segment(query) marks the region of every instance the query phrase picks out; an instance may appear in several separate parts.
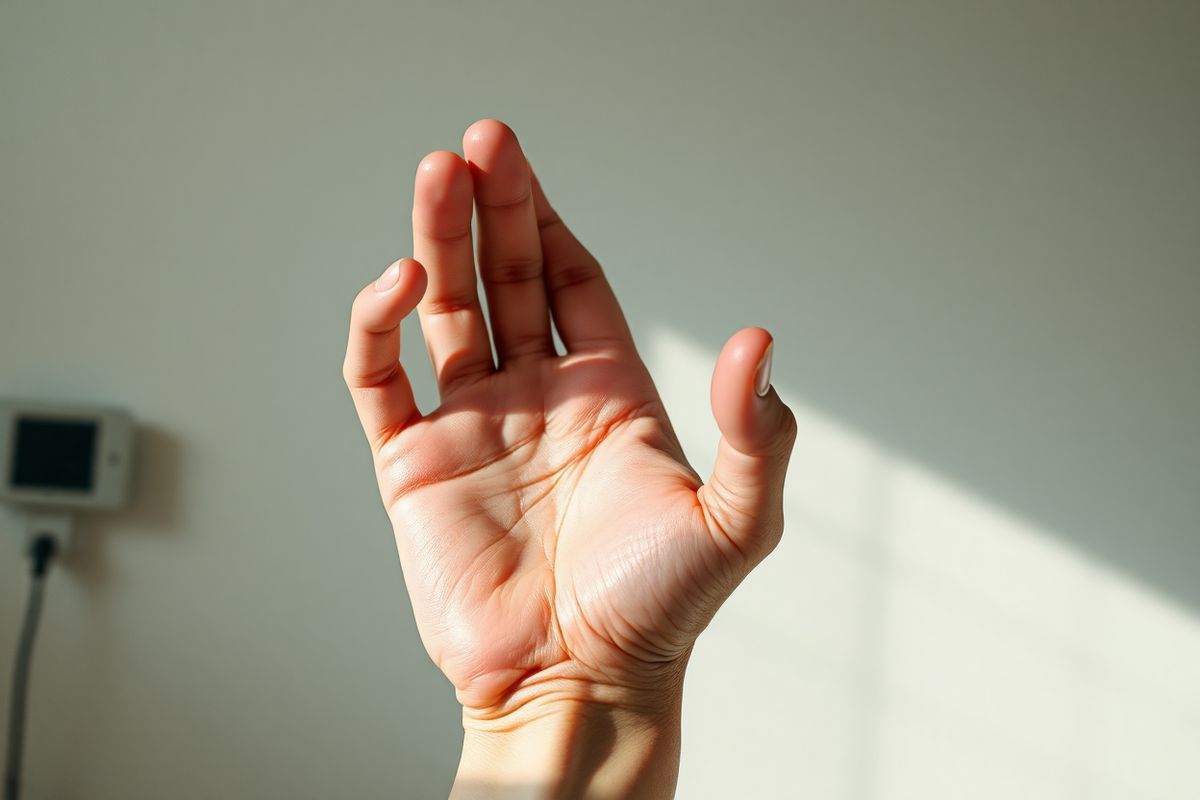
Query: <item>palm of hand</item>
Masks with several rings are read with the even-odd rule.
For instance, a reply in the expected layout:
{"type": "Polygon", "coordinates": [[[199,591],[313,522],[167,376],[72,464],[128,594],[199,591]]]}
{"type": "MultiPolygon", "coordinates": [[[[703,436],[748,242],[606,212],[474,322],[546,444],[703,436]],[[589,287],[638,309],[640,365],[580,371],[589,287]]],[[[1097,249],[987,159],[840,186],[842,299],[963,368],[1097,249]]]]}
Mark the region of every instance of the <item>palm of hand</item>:
{"type": "Polygon", "coordinates": [[[707,621],[704,592],[713,592],[712,579],[728,580],[728,556],[712,538],[696,493],[701,481],[686,463],[648,375],[638,361],[619,355],[593,355],[537,361],[494,375],[446,398],[438,411],[405,430],[380,449],[379,477],[401,547],[418,549],[402,561],[419,565],[417,574],[406,574],[424,644],[469,707],[491,707],[514,683],[536,674],[553,674],[616,684],[633,679],[679,657],[707,621]]]}

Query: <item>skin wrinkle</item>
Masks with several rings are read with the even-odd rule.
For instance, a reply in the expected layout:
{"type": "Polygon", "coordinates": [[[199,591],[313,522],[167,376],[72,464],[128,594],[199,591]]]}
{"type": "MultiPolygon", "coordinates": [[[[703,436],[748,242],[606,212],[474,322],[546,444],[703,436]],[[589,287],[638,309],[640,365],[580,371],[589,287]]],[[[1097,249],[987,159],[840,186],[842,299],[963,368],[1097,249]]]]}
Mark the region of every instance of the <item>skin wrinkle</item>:
{"type": "MultiPolygon", "coordinates": [[[[496,731],[500,726],[512,724],[523,725],[543,715],[555,713],[556,703],[580,701],[581,690],[589,702],[602,705],[612,704],[616,702],[614,693],[607,691],[605,686],[596,682],[589,682],[561,673],[567,662],[561,662],[533,675],[495,707],[482,711],[470,709],[464,718],[464,724],[471,728],[496,731]],[[535,712],[527,717],[522,714],[532,705],[535,712]]],[[[652,709],[652,704],[647,702],[647,710],[652,709]]]]}
{"type": "Polygon", "coordinates": [[[435,300],[424,300],[424,313],[437,317],[444,317],[467,314],[473,314],[480,308],[478,298],[474,293],[468,294],[464,292],[460,295],[444,296],[435,300]]]}
{"type": "MultiPolygon", "coordinates": [[[[396,490],[391,498],[391,503],[394,504],[408,495],[427,487],[467,478],[505,460],[526,446],[536,445],[536,440],[544,433],[540,428],[532,431],[527,435],[507,446],[499,452],[486,457],[477,462],[469,464],[454,474],[408,482],[397,481],[396,490]]],[[[390,466],[397,467],[402,464],[406,464],[412,459],[404,452],[392,455],[383,462],[390,466]]]]}
{"type": "MultiPolygon", "coordinates": [[[[569,641],[562,630],[560,613],[553,614],[555,626],[555,631],[564,650],[571,659],[585,663],[578,654],[571,651],[569,641]]],[[[601,444],[608,438],[605,434],[598,438],[596,445],[589,449],[582,460],[578,462],[578,469],[575,483],[576,487],[593,455],[601,444]]],[[[576,613],[576,619],[583,623],[592,633],[597,633],[584,613],[576,595],[572,591],[572,600],[576,613]]],[[[561,522],[555,533],[551,561],[551,565],[555,563],[558,542],[561,541],[561,522]]],[[[558,584],[557,571],[551,584],[557,609],[557,599],[560,595],[560,588],[558,584]]],[[[633,410],[625,422],[631,424],[639,419],[638,412],[650,404],[633,410]]],[[[563,520],[565,520],[574,493],[572,490],[564,504],[563,520]]],[[[610,432],[613,426],[609,427],[610,432]]]]}
{"type": "Polygon", "coordinates": [[[749,557],[734,537],[729,534],[721,519],[721,515],[718,511],[725,508],[724,502],[719,493],[714,490],[711,482],[703,486],[698,490],[698,496],[699,504],[707,524],[707,528],[714,537],[721,545],[731,547],[743,560],[749,557]]]}
{"type": "MultiPolygon", "coordinates": [[[[407,481],[397,479],[395,493],[390,499],[391,505],[407,494],[427,486],[467,478],[510,457],[523,447],[535,443],[541,435],[553,439],[552,427],[548,423],[549,416],[543,407],[541,418],[542,424],[531,430],[527,435],[508,445],[500,451],[473,463],[468,464],[453,474],[407,481]]],[[[593,450],[623,425],[647,418],[658,420],[665,418],[660,401],[656,398],[619,413],[601,427],[589,426],[590,439],[586,445],[586,450],[593,450]]],[[[410,447],[405,447],[402,439],[410,438],[419,432],[404,430],[381,445],[379,449],[380,463],[393,468],[411,463],[410,447]]],[[[569,467],[571,461],[578,461],[584,453],[578,452],[568,458],[560,467],[550,467],[551,471],[561,471],[569,467]]],[[[435,423],[439,415],[435,414],[424,417],[419,423],[435,423]]],[[[672,442],[672,447],[663,450],[674,455],[679,446],[672,442]]],[[[530,456],[531,461],[536,455],[536,450],[530,456]]],[[[567,440],[565,435],[560,441],[567,440]]]]}
{"type": "Polygon", "coordinates": [[[544,352],[547,348],[552,347],[549,337],[539,333],[510,335],[505,351],[499,356],[498,365],[498,370],[502,370],[522,362],[544,357],[544,352]]]}
{"type": "Polygon", "coordinates": [[[518,207],[532,199],[532,187],[524,189],[520,197],[510,201],[490,202],[483,202],[476,198],[476,203],[483,208],[489,210],[504,210],[518,207]]]}
{"type": "MultiPolygon", "coordinates": [[[[606,637],[628,654],[636,656],[649,663],[670,660],[678,655],[677,649],[670,646],[663,641],[647,642],[658,652],[642,647],[637,642],[635,636],[630,635],[627,631],[637,631],[638,627],[617,608],[611,612],[618,624],[624,627],[624,631],[606,630],[606,637]],[[626,645],[622,646],[617,639],[625,640],[626,645]]],[[[668,607],[655,594],[650,597],[656,605],[659,616],[671,620],[675,628],[683,630],[689,626],[675,619],[668,607]]],[[[658,546],[648,538],[642,545],[644,549],[633,556],[633,560],[638,561],[645,552],[658,546]]],[[[616,585],[620,583],[620,579],[610,579],[610,590],[616,585]]]]}
{"type": "Polygon", "coordinates": [[[399,361],[384,367],[373,373],[368,373],[359,377],[357,389],[367,391],[384,387],[391,381],[395,379],[400,373],[400,366],[399,361]]]}
{"type": "Polygon", "coordinates": [[[490,260],[487,275],[484,279],[485,286],[500,286],[516,284],[542,279],[542,262],[538,259],[509,258],[501,260],[497,259],[490,260]]]}
{"type": "MultiPolygon", "coordinates": [[[[418,410],[414,407],[408,415],[397,419],[394,424],[382,426],[378,432],[370,438],[370,442],[377,471],[379,468],[379,455],[389,442],[393,441],[400,432],[409,427],[421,416],[418,410]]],[[[360,394],[365,395],[367,391],[383,389],[392,383],[399,374],[401,369],[398,361],[392,368],[393,372],[392,379],[355,390],[353,394],[360,394]]]]}
{"type": "Polygon", "coordinates": [[[577,461],[575,470],[564,470],[564,479],[569,472],[574,478],[571,488],[562,504],[562,512],[555,520],[552,540],[550,544],[548,561],[552,569],[551,579],[549,583],[550,594],[549,603],[554,636],[568,658],[572,660],[578,660],[577,654],[572,651],[561,624],[561,616],[558,612],[558,600],[561,595],[559,583],[559,573],[556,569],[559,543],[563,538],[563,527],[569,514],[576,488],[596,450],[593,448],[584,454],[583,458],[577,461]]]}

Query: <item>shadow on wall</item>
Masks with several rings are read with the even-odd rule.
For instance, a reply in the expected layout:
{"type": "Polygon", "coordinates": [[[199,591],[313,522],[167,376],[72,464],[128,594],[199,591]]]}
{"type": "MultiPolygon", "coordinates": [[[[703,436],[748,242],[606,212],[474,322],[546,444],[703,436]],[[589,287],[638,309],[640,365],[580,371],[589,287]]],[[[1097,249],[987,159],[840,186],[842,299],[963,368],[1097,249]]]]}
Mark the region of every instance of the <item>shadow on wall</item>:
{"type": "MultiPolygon", "coordinates": [[[[56,580],[53,589],[56,594],[79,595],[65,602],[85,610],[81,615],[57,622],[78,627],[68,632],[74,657],[68,665],[49,665],[69,670],[70,679],[59,679],[52,673],[38,677],[57,688],[56,706],[71,709],[69,716],[81,720],[105,715],[106,700],[121,682],[123,637],[115,627],[127,613],[116,607],[125,577],[113,574],[108,549],[117,537],[155,537],[174,559],[176,549],[170,540],[181,529],[179,509],[182,483],[183,450],[179,439],[171,432],[136,419],[136,463],[131,506],[113,514],[91,513],[79,516],[72,546],[57,568],[69,573],[69,580],[56,580]]],[[[84,764],[89,763],[89,726],[65,723],[56,727],[54,745],[61,763],[84,764]]],[[[53,796],[86,798],[90,792],[81,770],[61,770],[50,776],[53,796]]]]}
{"type": "Polygon", "coordinates": [[[153,535],[157,538],[171,535],[179,529],[179,502],[181,487],[182,447],[176,436],[168,431],[135,419],[136,430],[135,451],[136,465],[130,506],[119,511],[119,524],[113,524],[109,515],[91,514],[80,516],[77,521],[79,530],[71,551],[62,565],[93,599],[100,602],[111,581],[110,566],[105,557],[105,549],[109,535],[129,536],[153,535]]]}
{"type": "MultiPolygon", "coordinates": [[[[698,644],[686,688],[706,701],[686,707],[680,797],[782,796],[869,798],[1155,798],[1200,797],[1200,622],[1158,594],[1059,542],[1052,533],[995,506],[820,413],[779,383],[775,385],[796,413],[801,428],[786,495],[787,532],[777,551],[737,591],[698,644]],[[784,738],[763,735],[782,728],[790,733],[784,738]]],[[[715,354],[668,329],[653,334],[646,357],[694,465],[703,476],[711,469],[718,434],[706,400],[715,354]]]]}

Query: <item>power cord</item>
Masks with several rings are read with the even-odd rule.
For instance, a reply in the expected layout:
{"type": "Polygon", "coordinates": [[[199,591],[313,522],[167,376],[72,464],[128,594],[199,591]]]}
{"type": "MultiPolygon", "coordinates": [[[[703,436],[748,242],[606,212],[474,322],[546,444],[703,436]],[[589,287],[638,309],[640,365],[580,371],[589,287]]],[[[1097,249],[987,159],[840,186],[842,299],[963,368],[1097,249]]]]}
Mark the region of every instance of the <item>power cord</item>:
{"type": "Polygon", "coordinates": [[[42,608],[46,574],[57,549],[55,538],[43,532],[35,537],[29,551],[31,562],[31,581],[23,625],[18,643],[14,664],[10,698],[4,790],[4,800],[19,800],[26,703],[28,691],[29,671],[37,628],[42,608]]]}

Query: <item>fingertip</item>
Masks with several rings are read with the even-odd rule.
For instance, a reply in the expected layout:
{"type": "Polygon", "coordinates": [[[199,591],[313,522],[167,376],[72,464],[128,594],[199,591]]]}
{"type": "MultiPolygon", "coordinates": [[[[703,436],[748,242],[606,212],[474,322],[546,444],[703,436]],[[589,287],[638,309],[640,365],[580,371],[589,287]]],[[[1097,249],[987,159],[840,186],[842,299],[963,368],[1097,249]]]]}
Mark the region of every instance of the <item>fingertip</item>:
{"type": "Polygon", "coordinates": [[[767,330],[759,327],[748,327],[737,331],[727,340],[718,357],[717,367],[714,373],[713,382],[714,402],[716,392],[734,391],[739,395],[758,394],[757,374],[764,361],[769,361],[773,348],[773,338],[767,330]]]}
{"type": "Polygon", "coordinates": [[[471,190],[470,172],[463,157],[451,151],[439,150],[427,154],[418,164],[416,180],[418,199],[430,201],[461,199],[464,194],[469,198],[471,190]]]}
{"type": "Polygon", "coordinates": [[[434,150],[425,155],[418,164],[418,172],[422,174],[445,173],[454,172],[463,162],[462,156],[450,150],[434,150]]]}
{"type": "Polygon", "coordinates": [[[495,118],[484,118],[472,123],[465,132],[463,138],[464,153],[468,153],[468,159],[470,156],[469,151],[500,145],[510,140],[516,141],[515,131],[505,123],[495,118]]]}
{"type": "Polygon", "coordinates": [[[506,125],[498,120],[486,119],[473,124],[464,137],[463,148],[476,185],[477,201],[485,205],[511,205],[526,199],[530,192],[530,171],[526,157],[514,132],[506,125]]]}
{"type": "Polygon", "coordinates": [[[357,325],[368,331],[381,332],[393,328],[416,307],[428,286],[428,277],[422,265],[413,258],[404,258],[390,264],[377,280],[364,287],[355,300],[352,317],[357,325]]]}
{"type": "Polygon", "coordinates": [[[773,338],[768,331],[760,327],[749,327],[738,330],[730,337],[722,348],[721,357],[729,357],[741,367],[748,363],[756,366],[763,355],[773,345],[773,338]]]}
{"type": "Polygon", "coordinates": [[[414,232],[437,239],[449,239],[469,236],[473,201],[473,180],[467,164],[458,154],[447,151],[436,151],[426,155],[419,164],[414,184],[413,218],[414,232]]]}
{"type": "Polygon", "coordinates": [[[767,412],[774,403],[782,404],[777,395],[770,391],[770,369],[774,345],[773,336],[763,328],[749,327],[738,331],[727,340],[718,358],[711,385],[711,400],[713,412],[722,434],[736,447],[746,451],[757,449],[771,421],[767,412]]]}
{"type": "Polygon", "coordinates": [[[418,297],[423,294],[428,282],[428,275],[423,265],[414,258],[404,257],[397,262],[400,272],[400,279],[397,284],[401,287],[407,287],[407,291],[417,293],[418,297]]]}

